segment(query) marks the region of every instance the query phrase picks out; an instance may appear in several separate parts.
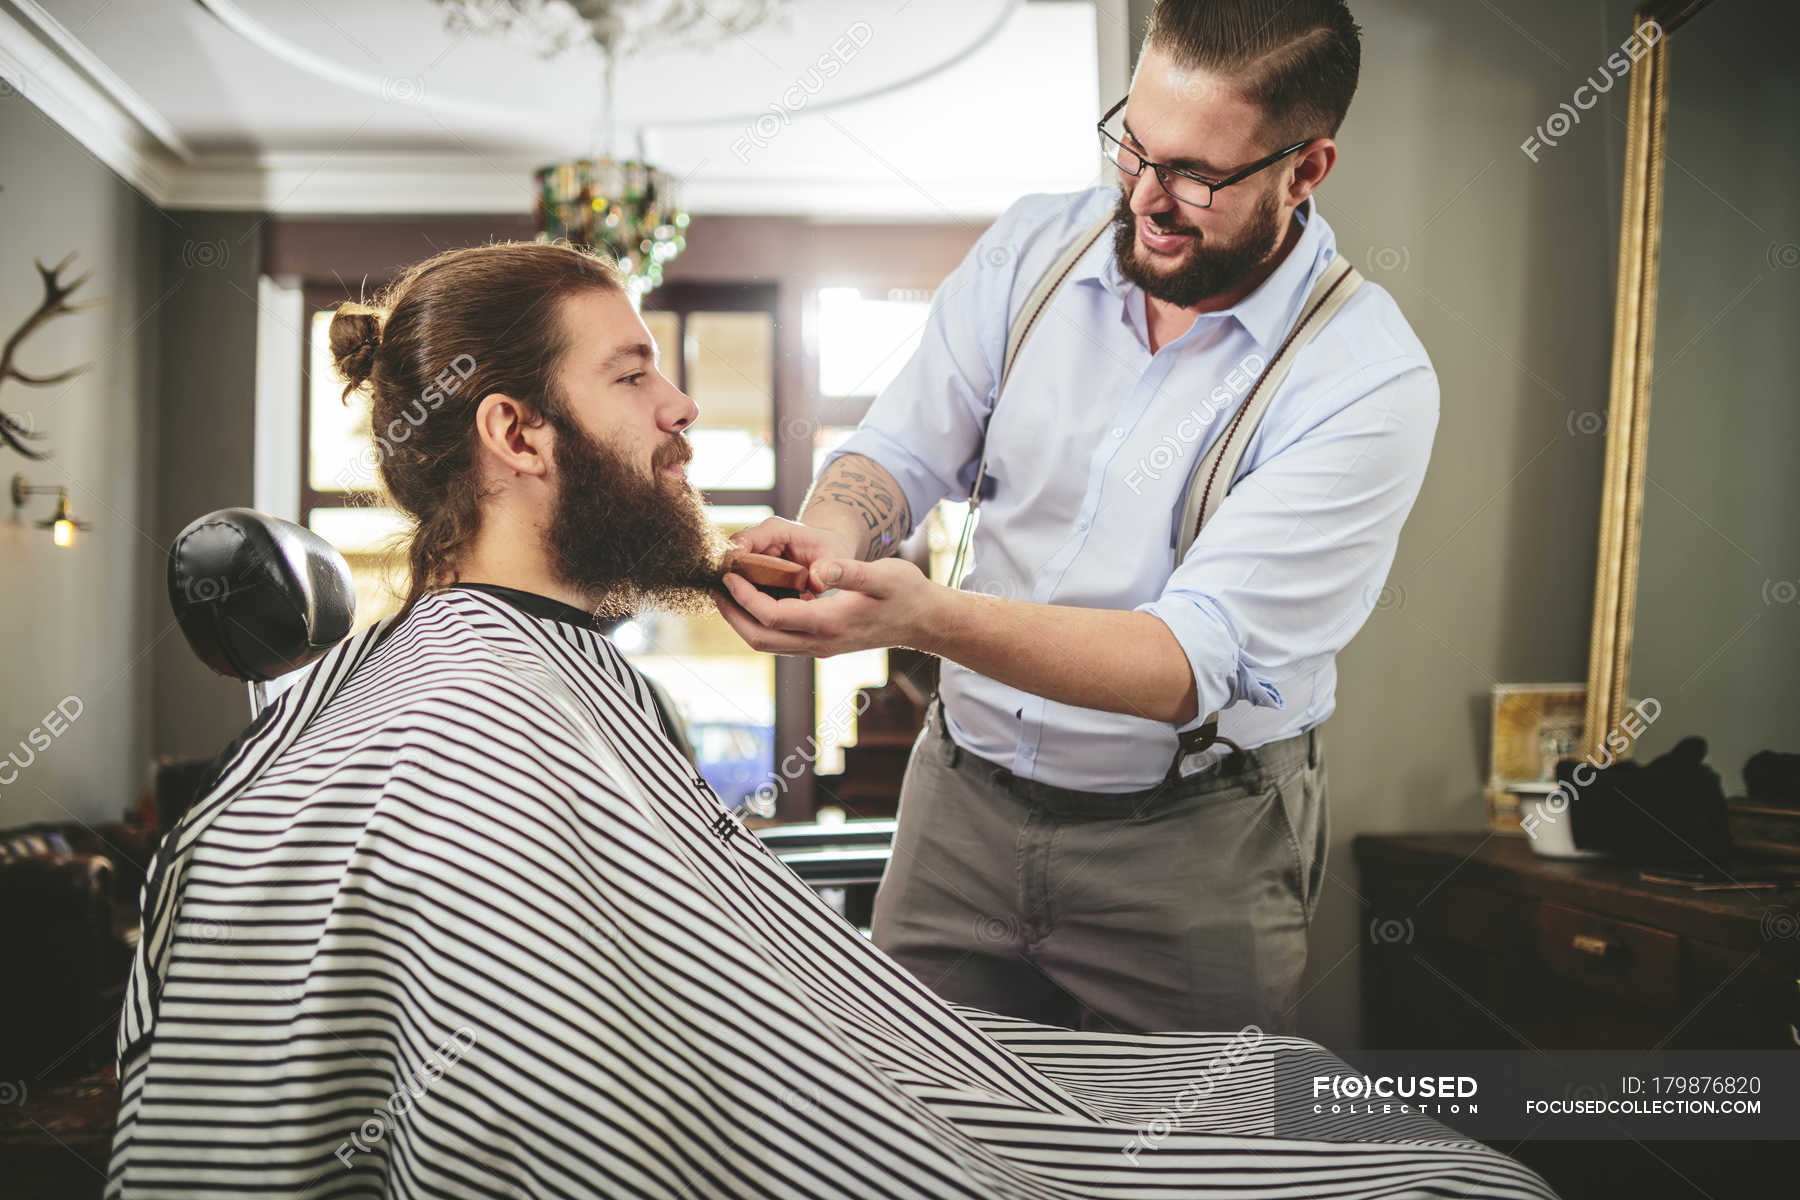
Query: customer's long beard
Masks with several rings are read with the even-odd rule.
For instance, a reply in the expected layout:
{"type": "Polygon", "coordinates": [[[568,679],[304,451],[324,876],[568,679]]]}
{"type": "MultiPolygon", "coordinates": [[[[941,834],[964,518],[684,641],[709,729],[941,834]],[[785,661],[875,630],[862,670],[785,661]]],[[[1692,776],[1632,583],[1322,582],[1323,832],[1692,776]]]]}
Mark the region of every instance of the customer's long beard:
{"type": "Polygon", "coordinates": [[[1179,222],[1180,212],[1164,214],[1178,219],[1163,227],[1170,232],[1188,232],[1193,237],[1183,257],[1172,267],[1154,267],[1138,254],[1136,234],[1137,216],[1130,210],[1130,193],[1122,190],[1114,221],[1114,248],[1121,274],[1153,298],[1185,309],[1239,288],[1274,250],[1279,228],[1279,207],[1273,194],[1264,194],[1241,237],[1230,243],[1207,242],[1194,226],[1179,222]]]}
{"type": "Polygon", "coordinates": [[[650,607],[683,612],[711,611],[711,590],[721,588],[727,544],[707,520],[700,494],[684,480],[663,470],[691,456],[685,441],[676,435],[656,452],[649,479],[641,468],[571,423],[559,423],[553,458],[559,481],[558,497],[545,538],[552,566],[562,581],[583,593],[599,616],[621,618],[650,607]]]}

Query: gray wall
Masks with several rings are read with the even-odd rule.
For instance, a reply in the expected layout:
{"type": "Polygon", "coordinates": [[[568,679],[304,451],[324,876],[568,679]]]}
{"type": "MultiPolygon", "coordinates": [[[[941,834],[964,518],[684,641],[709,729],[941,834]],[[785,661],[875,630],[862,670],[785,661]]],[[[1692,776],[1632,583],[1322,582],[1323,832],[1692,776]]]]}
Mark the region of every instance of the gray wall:
{"type": "MultiPolygon", "coordinates": [[[[1495,682],[1581,680],[1585,677],[1603,440],[1591,431],[1606,409],[1624,105],[1623,82],[1535,164],[1519,147],[1625,37],[1626,23],[1606,18],[1601,5],[1525,0],[1499,7],[1424,0],[1361,0],[1351,6],[1365,33],[1360,92],[1339,135],[1341,158],[1319,197],[1342,251],[1396,298],[1434,360],[1441,386],[1441,413],[1431,469],[1399,546],[1388,587],[1362,632],[1341,657],[1337,711],[1323,728],[1330,770],[1331,876],[1314,929],[1301,1021],[1303,1032],[1334,1047],[1359,1044],[1357,943],[1365,920],[1349,842],[1357,833],[1485,828],[1488,691],[1495,682]]],[[[1446,989],[1442,1004],[1463,1003],[1446,989]]]]}
{"type": "MultiPolygon", "coordinates": [[[[252,506],[258,278],[261,272],[262,219],[253,214],[175,211],[165,214],[160,267],[168,297],[164,305],[159,372],[157,499],[151,527],[158,545],[166,549],[189,521],[224,506],[252,506]]],[[[154,745],[159,756],[211,757],[235,736],[249,720],[245,685],[212,673],[195,658],[174,623],[163,583],[164,558],[156,565],[157,629],[161,634],[154,653],[154,745]]]]}
{"type": "Polygon", "coordinates": [[[151,654],[157,637],[146,579],[160,557],[153,521],[156,357],[158,331],[160,215],[15,90],[0,91],[0,331],[8,336],[43,297],[33,259],[53,265],[71,250],[79,254],[73,273],[94,272],[75,298],[105,298],[98,309],[56,318],[22,344],[17,366],[38,374],[92,362],[93,369],[61,385],[31,389],[12,381],[0,385],[0,408],[35,425],[53,456],[40,464],[0,448],[0,489],[18,472],[35,485],[68,485],[75,514],[95,524],[71,549],[56,549],[48,533],[31,526],[51,513],[55,497],[35,495],[20,515],[0,492],[0,761],[8,778],[16,767],[5,755],[30,763],[12,784],[0,783],[0,828],[36,821],[116,820],[143,786],[150,747],[151,654]],[[36,752],[30,737],[51,710],[71,696],[66,712],[79,715],[46,749],[36,752]]]}
{"type": "Polygon", "coordinates": [[[72,249],[94,276],[75,298],[104,298],[98,309],[55,319],[23,344],[19,366],[40,374],[88,362],[94,369],[60,386],[33,390],[11,381],[0,388],[0,409],[33,420],[54,457],[40,464],[0,449],[0,486],[20,471],[34,484],[68,484],[75,513],[95,525],[72,549],[59,549],[31,523],[48,515],[55,498],[35,496],[20,515],[0,501],[0,754],[31,761],[13,784],[0,783],[0,829],[38,820],[116,820],[150,783],[149,762],[158,755],[211,757],[243,726],[246,711],[241,688],[206,672],[187,651],[162,590],[167,547],[185,522],[214,507],[250,503],[259,221],[248,214],[161,212],[126,185],[15,90],[0,97],[0,327],[9,333],[42,298],[33,258],[53,263],[72,249]],[[47,713],[71,696],[64,710],[80,715],[41,752],[31,742],[47,713]]]}

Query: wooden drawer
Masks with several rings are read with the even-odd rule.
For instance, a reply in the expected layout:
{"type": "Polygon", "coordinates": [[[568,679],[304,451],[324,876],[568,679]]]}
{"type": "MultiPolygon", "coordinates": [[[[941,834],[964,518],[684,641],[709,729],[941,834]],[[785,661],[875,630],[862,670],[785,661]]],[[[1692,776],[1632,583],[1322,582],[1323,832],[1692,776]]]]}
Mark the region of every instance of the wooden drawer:
{"type": "Polygon", "coordinates": [[[1540,959],[1550,971],[1579,984],[1651,1008],[1674,1008],[1680,997],[1680,940],[1676,933],[1545,902],[1539,907],[1538,942],[1540,959]]]}
{"type": "Polygon", "coordinates": [[[1492,953],[1500,949],[1529,950],[1532,944],[1537,903],[1529,899],[1464,885],[1446,887],[1433,900],[1441,908],[1443,934],[1451,939],[1492,953]]]}

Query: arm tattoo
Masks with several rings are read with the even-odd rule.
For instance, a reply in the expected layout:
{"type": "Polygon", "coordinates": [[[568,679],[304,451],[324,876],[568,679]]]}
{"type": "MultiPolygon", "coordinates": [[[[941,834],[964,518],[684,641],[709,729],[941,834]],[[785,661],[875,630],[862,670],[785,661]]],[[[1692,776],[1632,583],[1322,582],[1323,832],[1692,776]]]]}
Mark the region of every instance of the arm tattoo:
{"type": "Polygon", "coordinates": [[[861,554],[862,559],[871,561],[893,554],[912,531],[912,521],[907,501],[886,472],[866,456],[847,454],[833,461],[819,477],[801,513],[804,523],[805,511],[822,502],[832,502],[850,509],[861,518],[865,540],[861,554]]]}

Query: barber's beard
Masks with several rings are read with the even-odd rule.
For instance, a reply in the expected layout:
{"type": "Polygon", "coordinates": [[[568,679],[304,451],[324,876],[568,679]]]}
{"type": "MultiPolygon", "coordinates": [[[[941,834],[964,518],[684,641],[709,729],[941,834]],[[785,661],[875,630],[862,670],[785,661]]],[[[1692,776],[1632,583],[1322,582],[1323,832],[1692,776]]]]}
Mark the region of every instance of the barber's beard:
{"type": "Polygon", "coordinates": [[[692,613],[712,610],[711,590],[721,588],[728,544],[707,519],[700,494],[686,480],[663,469],[692,457],[686,441],[677,435],[657,450],[649,478],[643,468],[571,423],[562,422],[557,431],[553,461],[558,477],[558,496],[545,539],[551,565],[561,580],[587,597],[594,610],[603,617],[621,618],[649,608],[692,613]]]}
{"type": "Polygon", "coordinates": [[[1114,250],[1122,275],[1155,299],[1184,309],[1238,289],[1274,251],[1279,229],[1279,207],[1273,193],[1264,193],[1242,234],[1228,243],[1207,239],[1196,227],[1186,222],[1179,208],[1150,218],[1151,223],[1170,232],[1185,232],[1193,235],[1182,256],[1171,266],[1154,265],[1138,251],[1136,232],[1137,216],[1130,209],[1130,192],[1122,190],[1114,221],[1114,250]]]}

